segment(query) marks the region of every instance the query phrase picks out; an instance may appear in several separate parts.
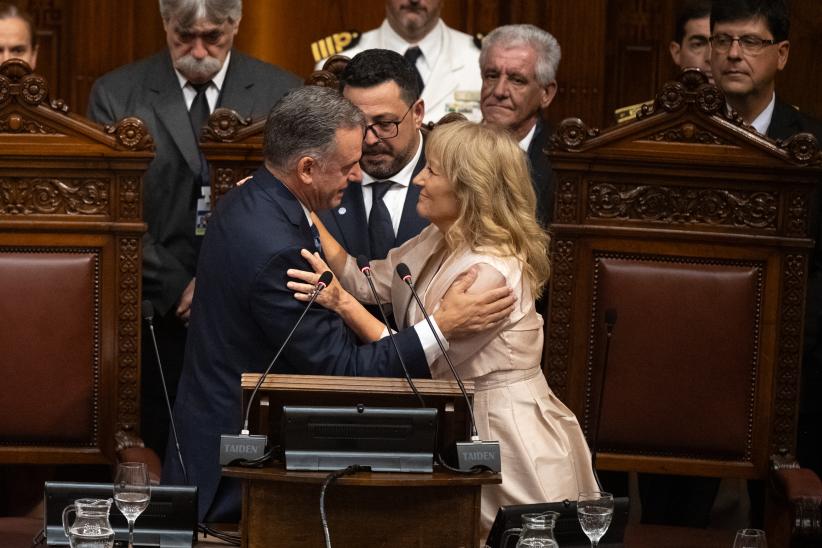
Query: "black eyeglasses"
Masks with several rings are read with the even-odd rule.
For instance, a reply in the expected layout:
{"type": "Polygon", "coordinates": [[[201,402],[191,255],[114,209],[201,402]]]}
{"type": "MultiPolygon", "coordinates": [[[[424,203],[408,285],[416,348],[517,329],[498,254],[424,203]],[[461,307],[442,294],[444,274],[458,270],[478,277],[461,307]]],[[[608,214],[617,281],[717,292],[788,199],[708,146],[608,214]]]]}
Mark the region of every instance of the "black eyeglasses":
{"type": "Polygon", "coordinates": [[[712,36],[710,39],[711,44],[714,49],[722,53],[729,51],[734,41],[738,42],[740,49],[747,54],[757,54],[764,50],[764,48],[779,43],[774,40],[764,39],[754,35],[732,36],[724,33],[712,36]]]}
{"type": "Polygon", "coordinates": [[[364,139],[370,129],[377,138],[382,140],[391,139],[397,136],[399,132],[399,126],[403,121],[414,105],[413,103],[399,121],[378,121],[366,126],[364,135],[364,139]]]}

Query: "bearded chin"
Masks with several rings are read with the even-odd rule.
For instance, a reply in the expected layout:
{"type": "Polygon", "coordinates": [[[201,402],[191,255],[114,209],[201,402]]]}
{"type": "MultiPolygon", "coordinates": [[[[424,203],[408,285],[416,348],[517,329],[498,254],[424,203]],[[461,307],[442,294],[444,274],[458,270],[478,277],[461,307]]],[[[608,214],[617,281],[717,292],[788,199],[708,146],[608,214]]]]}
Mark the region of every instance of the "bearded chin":
{"type": "Polygon", "coordinates": [[[177,70],[190,80],[201,81],[206,81],[210,79],[219,72],[222,67],[221,62],[216,58],[209,56],[199,60],[188,54],[176,60],[174,65],[177,70]]]}

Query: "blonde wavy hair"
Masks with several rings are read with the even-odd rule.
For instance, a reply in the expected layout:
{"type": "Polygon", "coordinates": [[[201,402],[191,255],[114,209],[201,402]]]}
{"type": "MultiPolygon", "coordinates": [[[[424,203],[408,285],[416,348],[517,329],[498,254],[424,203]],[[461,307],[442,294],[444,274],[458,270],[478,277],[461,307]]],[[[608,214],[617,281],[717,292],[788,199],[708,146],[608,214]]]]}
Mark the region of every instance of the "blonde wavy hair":
{"type": "Polygon", "coordinates": [[[444,237],[452,250],[465,245],[473,251],[482,251],[498,256],[516,256],[521,260],[535,298],[540,296],[550,274],[550,263],[548,253],[549,237],[536,220],[536,199],[525,154],[508,131],[495,126],[476,124],[465,120],[437,125],[426,141],[426,156],[440,164],[443,173],[453,186],[459,205],[458,217],[444,237]]]}

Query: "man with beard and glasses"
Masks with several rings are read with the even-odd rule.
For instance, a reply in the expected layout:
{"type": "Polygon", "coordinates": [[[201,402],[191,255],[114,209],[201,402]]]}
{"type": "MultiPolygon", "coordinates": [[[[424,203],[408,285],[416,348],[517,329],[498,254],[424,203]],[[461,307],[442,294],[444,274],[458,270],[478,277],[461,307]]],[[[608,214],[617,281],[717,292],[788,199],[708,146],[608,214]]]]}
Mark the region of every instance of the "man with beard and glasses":
{"type": "Polygon", "coordinates": [[[403,55],[413,67],[420,84],[422,98],[426,106],[425,121],[436,122],[449,112],[460,112],[473,121],[479,121],[479,93],[481,81],[478,65],[479,45],[471,36],[447,27],[440,17],[443,0],[386,0],[386,17],[381,26],[361,35],[342,33],[325,38],[312,44],[317,69],[321,68],[326,58],[337,53],[352,57],[368,49],[378,48],[391,50],[403,55]],[[341,48],[336,46],[343,43],[349,44],[341,48]],[[338,38],[345,34],[344,41],[338,38]]]}
{"type": "MultiPolygon", "coordinates": [[[[219,106],[235,109],[241,117],[260,118],[266,115],[274,103],[290,89],[301,85],[297,77],[281,69],[252,58],[232,49],[242,15],[242,0],[158,0],[167,40],[168,49],[104,75],[94,83],[87,115],[99,123],[112,124],[127,116],[137,116],[146,123],[155,144],[155,156],[144,177],[144,212],[148,230],[143,239],[143,269],[142,298],[153,302],[158,344],[172,401],[182,365],[200,240],[203,234],[209,198],[207,165],[198,145],[199,136],[210,113],[219,106]]],[[[162,454],[167,439],[168,421],[152,344],[149,337],[143,337],[142,358],[142,434],[148,445],[162,454]]]]}
{"type": "Polygon", "coordinates": [[[363,173],[361,184],[349,185],[340,205],[321,213],[321,218],[328,229],[351,256],[365,255],[370,259],[383,259],[391,248],[396,247],[418,234],[429,223],[418,215],[416,208],[420,188],[410,182],[424,166],[423,139],[420,129],[425,111],[415,73],[399,53],[383,49],[371,49],[358,54],[348,64],[340,76],[341,93],[365,114],[367,127],[362,144],[362,156],[359,163],[363,173]]]}

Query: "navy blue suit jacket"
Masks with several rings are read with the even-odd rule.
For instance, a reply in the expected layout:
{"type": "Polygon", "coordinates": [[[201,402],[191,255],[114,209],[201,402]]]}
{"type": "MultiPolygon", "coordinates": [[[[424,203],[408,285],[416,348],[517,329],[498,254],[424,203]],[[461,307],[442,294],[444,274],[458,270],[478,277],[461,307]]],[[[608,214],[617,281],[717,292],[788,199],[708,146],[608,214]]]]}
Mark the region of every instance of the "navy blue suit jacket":
{"type": "Polygon", "coordinates": [[[527,151],[531,176],[537,200],[536,216],[541,225],[546,226],[552,221],[556,189],[555,175],[551,167],[550,161],[544,150],[547,146],[550,135],[549,128],[548,129],[540,118],[537,123],[535,133],[527,151]]]}
{"type": "MultiPolygon", "coordinates": [[[[363,188],[361,184],[352,184],[346,189],[340,206],[320,213],[319,215],[324,225],[349,254],[355,257],[362,255],[372,259],[372,255],[369,242],[368,223],[363,197],[363,188]]],[[[420,187],[411,183],[408,189],[395,241],[393,247],[397,247],[418,234],[428,225],[429,221],[419,216],[416,207],[420,191],[420,187]]],[[[426,162],[424,149],[413,171],[412,179],[424,168],[426,162]]]]}
{"type": "MultiPolygon", "coordinates": [[[[219,438],[222,433],[238,433],[242,425],[240,378],[243,372],[263,372],[305,307],[286,286],[288,268],[310,269],[299,253],[301,248],[313,249],[313,241],[305,215],[299,203],[285,186],[263,167],[257,170],[250,180],[224,197],[210,221],[201,251],[184,366],[174,410],[183,455],[191,479],[199,488],[199,520],[203,520],[212,504],[222,509],[233,508],[239,513],[239,490],[235,489],[232,496],[215,497],[220,479],[219,438]]],[[[315,304],[306,315],[273,370],[277,373],[403,377],[402,368],[388,338],[362,346],[336,314],[315,304]]],[[[430,377],[422,347],[414,329],[406,329],[394,337],[413,377],[430,377]]],[[[168,451],[164,471],[164,480],[182,484],[182,476],[173,451],[168,451]]]]}

